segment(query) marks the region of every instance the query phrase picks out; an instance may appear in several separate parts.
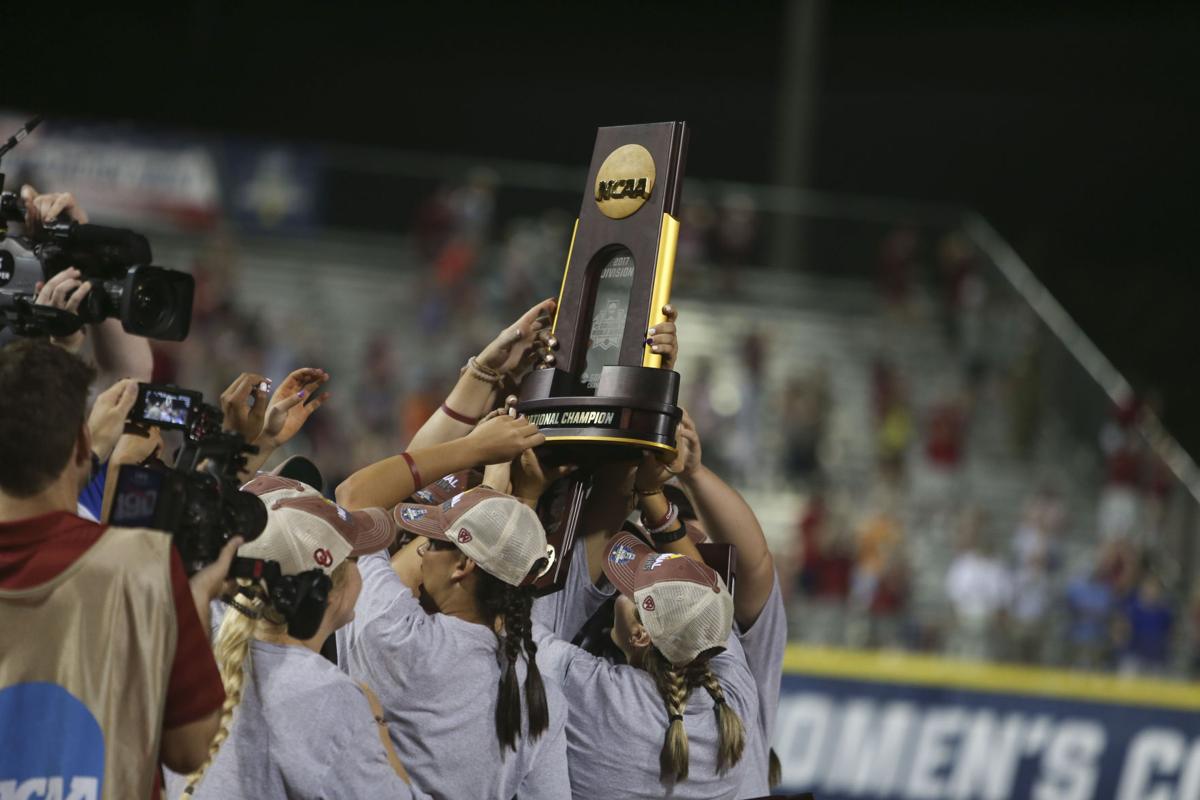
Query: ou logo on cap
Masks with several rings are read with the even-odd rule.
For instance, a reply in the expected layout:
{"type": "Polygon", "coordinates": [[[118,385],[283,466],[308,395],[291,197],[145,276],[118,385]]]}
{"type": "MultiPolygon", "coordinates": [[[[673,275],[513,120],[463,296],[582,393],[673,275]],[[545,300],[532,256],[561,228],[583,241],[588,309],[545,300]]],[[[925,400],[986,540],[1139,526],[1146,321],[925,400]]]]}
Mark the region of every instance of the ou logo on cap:
{"type": "Polygon", "coordinates": [[[654,611],[656,606],[652,596],[647,596],[643,601],[641,605],[647,611],[654,611]]]}
{"type": "Polygon", "coordinates": [[[457,541],[462,544],[472,541],[472,534],[465,528],[461,528],[457,535],[457,541]]]}
{"type": "Polygon", "coordinates": [[[314,561],[319,565],[323,567],[329,567],[333,561],[332,553],[326,548],[317,548],[313,554],[314,561]]]}

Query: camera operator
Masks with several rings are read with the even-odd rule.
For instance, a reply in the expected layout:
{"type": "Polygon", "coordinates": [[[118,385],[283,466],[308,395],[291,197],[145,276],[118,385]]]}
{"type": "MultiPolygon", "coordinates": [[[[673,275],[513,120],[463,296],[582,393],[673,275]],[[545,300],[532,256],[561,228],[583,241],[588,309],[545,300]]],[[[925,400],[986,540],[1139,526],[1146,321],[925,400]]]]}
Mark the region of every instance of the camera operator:
{"type": "MultiPolygon", "coordinates": [[[[148,340],[125,332],[119,319],[111,318],[99,323],[86,325],[73,335],[60,338],[52,337],[51,341],[72,353],[83,355],[93,361],[99,372],[99,385],[107,385],[119,378],[127,377],[142,381],[151,381],[153,358],[148,340]],[[89,343],[91,352],[85,356],[89,343]]],[[[39,230],[42,224],[64,216],[80,223],[88,223],[88,215],[70,193],[39,194],[30,184],[21,188],[21,197],[26,207],[25,225],[30,235],[39,230]]],[[[82,280],[81,272],[73,267],[61,271],[44,282],[39,281],[36,287],[37,295],[35,302],[75,313],[92,289],[92,284],[82,280]]],[[[8,343],[13,335],[0,330],[0,346],[8,343]]]]}
{"type": "Polygon", "coordinates": [[[95,370],[61,348],[37,339],[19,341],[0,350],[0,576],[0,739],[12,745],[0,752],[0,786],[15,778],[17,797],[43,785],[46,793],[134,798],[154,796],[158,786],[158,762],[187,773],[205,761],[225,694],[207,637],[208,602],[220,593],[240,537],[232,538],[217,561],[188,579],[170,538],[155,530],[112,528],[75,516],[77,496],[94,469],[94,445],[111,452],[121,432],[128,387],[120,384],[104,394],[86,423],[87,395],[95,370]]]}

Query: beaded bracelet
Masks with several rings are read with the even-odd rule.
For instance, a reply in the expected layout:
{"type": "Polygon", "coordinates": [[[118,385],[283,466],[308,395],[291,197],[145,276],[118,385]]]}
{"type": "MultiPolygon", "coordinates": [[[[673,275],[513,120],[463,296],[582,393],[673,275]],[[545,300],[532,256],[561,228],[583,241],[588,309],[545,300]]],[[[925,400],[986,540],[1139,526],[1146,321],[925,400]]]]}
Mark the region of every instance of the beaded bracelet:
{"type": "Polygon", "coordinates": [[[677,520],[679,511],[677,506],[673,503],[669,503],[667,512],[664,518],[656,525],[652,526],[648,523],[643,513],[642,522],[648,533],[652,536],[656,534],[665,532],[671,524],[677,520]]]}
{"type": "Polygon", "coordinates": [[[495,370],[479,364],[476,357],[472,356],[468,360],[466,367],[472,378],[494,385],[499,383],[503,376],[495,370]]]}

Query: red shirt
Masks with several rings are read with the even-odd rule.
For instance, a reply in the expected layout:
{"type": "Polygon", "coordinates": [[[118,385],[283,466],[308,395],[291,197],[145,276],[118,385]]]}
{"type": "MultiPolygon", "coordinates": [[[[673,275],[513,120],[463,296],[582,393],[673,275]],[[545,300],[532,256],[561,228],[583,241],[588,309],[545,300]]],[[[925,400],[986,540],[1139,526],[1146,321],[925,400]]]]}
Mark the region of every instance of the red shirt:
{"type": "MultiPolygon", "coordinates": [[[[169,676],[162,728],[169,729],[200,720],[222,707],[225,699],[225,691],[212,652],[207,631],[202,627],[178,551],[171,547],[171,578],[178,630],[176,648],[169,676]]],[[[9,522],[0,522],[0,588],[11,590],[27,589],[49,581],[71,565],[99,539],[107,527],[64,512],[53,512],[41,516],[9,522]]]]}

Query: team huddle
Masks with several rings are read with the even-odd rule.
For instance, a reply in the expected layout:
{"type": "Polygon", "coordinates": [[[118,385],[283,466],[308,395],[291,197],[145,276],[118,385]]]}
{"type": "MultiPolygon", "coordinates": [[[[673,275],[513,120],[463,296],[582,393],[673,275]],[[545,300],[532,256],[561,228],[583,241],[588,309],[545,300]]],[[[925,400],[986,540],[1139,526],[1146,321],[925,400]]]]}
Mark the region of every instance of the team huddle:
{"type": "MultiPolygon", "coordinates": [[[[333,581],[319,633],[306,643],[289,640],[285,621],[262,586],[246,579],[214,609],[214,649],[227,695],[208,763],[190,775],[167,774],[168,797],[267,797],[609,798],[614,797],[749,798],[769,795],[770,743],[786,631],[779,588],[761,530],[740,495],[701,465],[700,439],[688,417],[680,424],[677,452],[668,463],[653,456],[595,467],[564,589],[536,598],[533,582],[556,557],[534,507],[547,487],[573,467],[543,467],[533,449],[544,440],[534,425],[499,403],[502,386],[554,343],[544,330],[554,301],[539,304],[469,363],[447,401],[401,454],[359,470],[336,488],[337,506],[290,474],[289,463],[244,485],[268,507],[268,527],[238,555],[276,561],[286,574],[321,567],[333,581]],[[696,544],[710,539],[739,546],[738,596],[699,555],[696,544]],[[336,641],[336,665],[318,652],[331,633],[336,641]]],[[[659,326],[657,346],[673,364],[676,347],[673,322],[659,326]]]]}

